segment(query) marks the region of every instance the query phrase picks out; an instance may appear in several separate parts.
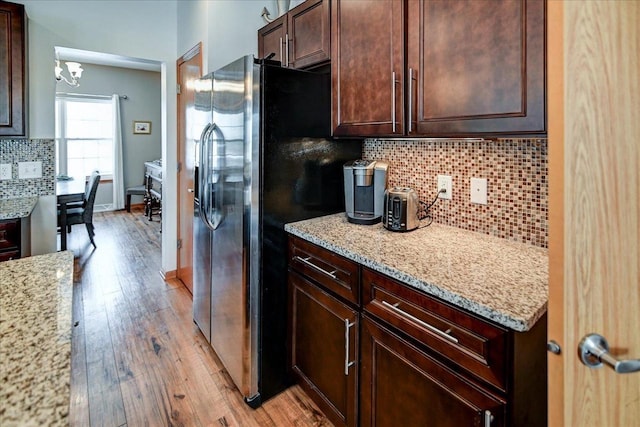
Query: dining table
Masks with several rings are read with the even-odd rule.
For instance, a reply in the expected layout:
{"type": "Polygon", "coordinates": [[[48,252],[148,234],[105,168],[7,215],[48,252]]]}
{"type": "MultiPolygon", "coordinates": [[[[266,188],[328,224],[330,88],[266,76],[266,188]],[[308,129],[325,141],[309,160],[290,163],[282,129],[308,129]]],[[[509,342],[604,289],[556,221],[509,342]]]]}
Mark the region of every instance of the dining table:
{"type": "Polygon", "coordinates": [[[86,185],[86,178],[82,177],[76,177],[68,179],[56,181],[56,192],[58,208],[59,212],[58,219],[60,227],[61,243],[61,251],[67,250],[67,211],[69,204],[83,202],[84,200],[86,185]]]}

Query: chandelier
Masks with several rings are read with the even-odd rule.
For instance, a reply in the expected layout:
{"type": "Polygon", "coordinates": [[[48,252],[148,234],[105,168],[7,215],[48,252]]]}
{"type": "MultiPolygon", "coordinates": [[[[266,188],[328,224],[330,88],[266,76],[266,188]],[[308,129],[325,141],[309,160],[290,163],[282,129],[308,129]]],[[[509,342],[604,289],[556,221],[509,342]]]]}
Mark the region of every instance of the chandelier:
{"type": "Polygon", "coordinates": [[[65,62],[70,76],[70,80],[63,75],[62,74],[63,70],[60,66],[60,62],[57,58],[55,61],[56,64],[54,69],[55,77],[58,82],[63,81],[69,85],[73,87],[77,87],[80,85],[78,81],[82,74],[83,70],[80,63],[76,62],[65,62]]]}

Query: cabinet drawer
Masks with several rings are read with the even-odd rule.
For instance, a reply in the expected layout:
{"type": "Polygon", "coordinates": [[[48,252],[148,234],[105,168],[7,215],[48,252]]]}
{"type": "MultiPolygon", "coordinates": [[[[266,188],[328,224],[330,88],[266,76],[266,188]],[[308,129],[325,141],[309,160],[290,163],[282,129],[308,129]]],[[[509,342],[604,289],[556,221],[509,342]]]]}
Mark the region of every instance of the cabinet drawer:
{"type": "Polygon", "coordinates": [[[387,277],[365,268],[363,272],[363,306],[365,311],[394,326],[404,333],[425,345],[475,376],[505,391],[507,386],[507,345],[509,337],[508,330],[492,325],[474,316],[387,277]]]}
{"type": "Polygon", "coordinates": [[[14,251],[0,252],[0,262],[16,259],[20,259],[20,251],[18,250],[12,250],[14,251]]]}
{"type": "Polygon", "coordinates": [[[355,304],[359,305],[359,265],[339,255],[313,244],[298,238],[291,237],[289,241],[289,267],[312,279],[330,291],[355,304]]]}
{"type": "Polygon", "coordinates": [[[360,426],[424,426],[435,427],[458,426],[486,426],[499,427],[505,425],[507,404],[502,398],[467,380],[438,361],[430,355],[385,327],[370,319],[365,314],[361,324],[361,366],[360,389],[361,396],[360,419],[360,426]]]}
{"type": "Polygon", "coordinates": [[[16,249],[19,253],[20,241],[20,236],[21,232],[19,219],[8,220],[0,221],[0,250],[7,251],[16,249]]]}

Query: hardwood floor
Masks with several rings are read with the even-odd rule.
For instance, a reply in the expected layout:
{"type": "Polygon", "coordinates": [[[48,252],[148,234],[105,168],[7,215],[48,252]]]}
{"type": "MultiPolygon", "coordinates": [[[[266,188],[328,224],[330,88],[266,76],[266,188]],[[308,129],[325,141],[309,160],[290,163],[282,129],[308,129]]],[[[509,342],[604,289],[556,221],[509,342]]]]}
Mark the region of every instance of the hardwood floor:
{"type": "Polygon", "coordinates": [[[220,361],[192,321],[191,294],[179,281],[163,281],[160,272],[159,220],[149,222],[142,214],[141,208],[132,208],[131,214],[124,211],[94,214],[96,250],[91,246],[84,226],[75,226],[69,237],[68,248],[75,253],[71,385],[70,426],[331,426],[329,422],[298,386],[292,387],[254,410],[247,406],[220,361]]]}

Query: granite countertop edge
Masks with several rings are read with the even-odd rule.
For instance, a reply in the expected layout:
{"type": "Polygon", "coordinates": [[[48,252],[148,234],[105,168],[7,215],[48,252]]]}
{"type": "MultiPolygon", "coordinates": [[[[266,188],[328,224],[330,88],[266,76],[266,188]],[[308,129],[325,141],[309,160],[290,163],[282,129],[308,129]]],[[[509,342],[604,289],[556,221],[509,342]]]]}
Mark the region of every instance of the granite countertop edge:
{"type": "Polygon", "coordinates": [[[38,201],[38,196],[29,196],[26,197],[0,198],[0,220],[23,218],[30,216],[38,201]]]}
{"type": "Polygon", "coordinates": [[[501,311],[497,308],[489,306],[467,297],[462,296],[439,285],[417,277],[406,272],[374,260],[336,244],[330,242],[315,234],[306,232],[296,227],[296,223],[285,224],[285,231],[296,236],[336,253],[373,270],[391,277],[428,294],[434,296],[486,319],[519,332],[525,332],[532,328],[544,315],[547,309],[547,302],[538,307],[528,318],[520,318],[501,311]]]}

